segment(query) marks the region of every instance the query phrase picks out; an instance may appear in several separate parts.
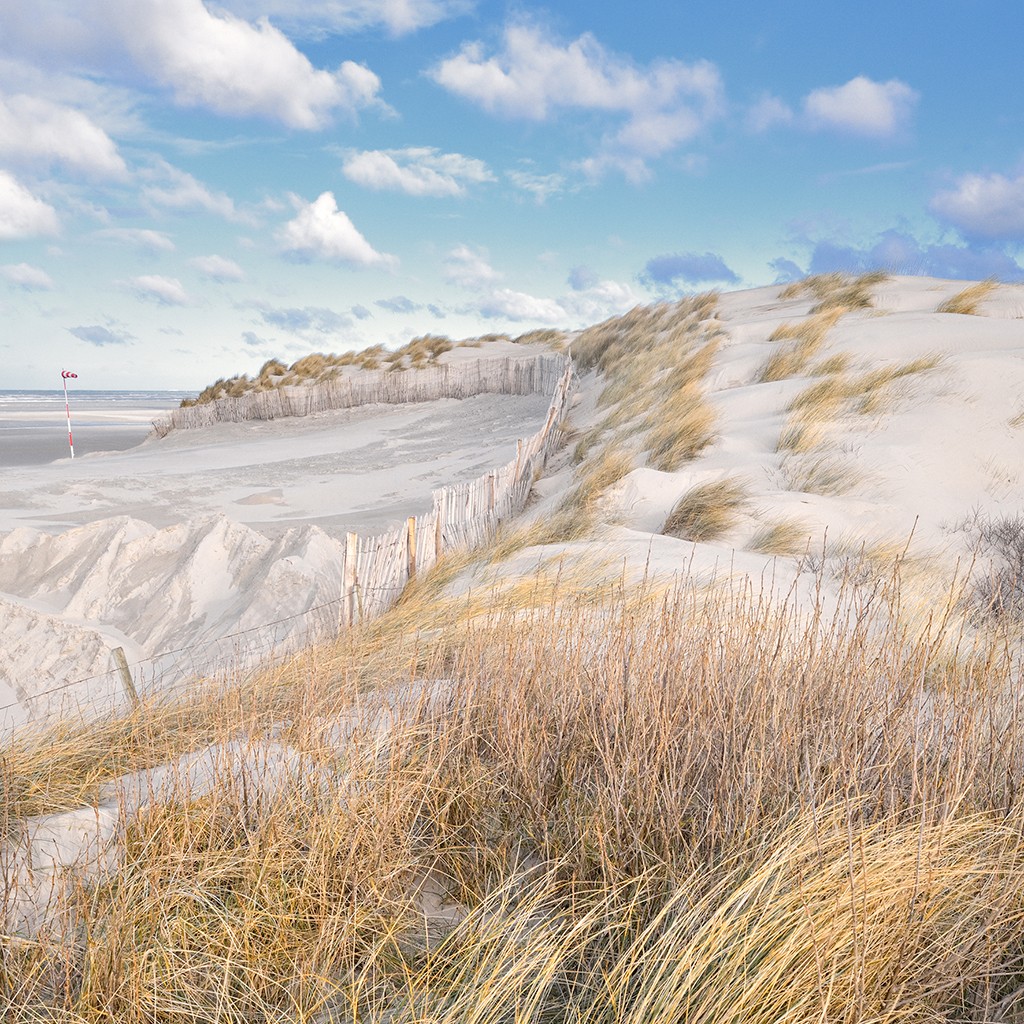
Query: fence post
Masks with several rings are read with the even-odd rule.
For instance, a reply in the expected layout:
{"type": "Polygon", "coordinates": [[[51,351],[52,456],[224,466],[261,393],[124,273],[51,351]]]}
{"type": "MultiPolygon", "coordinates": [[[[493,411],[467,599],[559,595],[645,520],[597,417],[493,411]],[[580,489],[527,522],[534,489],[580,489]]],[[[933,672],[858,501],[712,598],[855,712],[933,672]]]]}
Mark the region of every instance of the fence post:
{"type": "Polygon", "coordinates": [[[407,569],[408,579],[411,580],[416,576],[417,566],[416,533],[416,520],[414,516],[407,518],[407,529],[406,533],[407,549],[407,569]]]}
{"type": "Polygon", "coordinates": [[[121,677],[122,684],[133,706],[136,708],[140,705],[140,698],[133,681],[126,657],[123,647],[119,647],[113,648],[112,653],[121,677]]]}
{"type": "Polygon", "coordinates": [[[442,500],[436,504],[435,513],[435,562],[441,559],[443,553],[444,535],[444,523],[446,502],[442,494],[442,500]]]}
{"type": "Polygon", "coordinates": [[[346,547],[344,569],[344,577],[343,598],[346,621],[346,625],[351,626],[355,623],[355,592],[357,579],[358,533],[346,532],[346,547]]]}

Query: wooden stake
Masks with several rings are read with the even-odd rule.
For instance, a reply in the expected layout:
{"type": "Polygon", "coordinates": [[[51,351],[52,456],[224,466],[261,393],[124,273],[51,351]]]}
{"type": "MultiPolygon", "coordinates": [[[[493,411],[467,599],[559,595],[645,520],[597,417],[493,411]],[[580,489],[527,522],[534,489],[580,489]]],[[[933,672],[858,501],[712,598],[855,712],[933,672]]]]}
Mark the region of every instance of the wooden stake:
{"type": "Polygon", "coordinates": [[[343,598],[346,620],[346,625],[351,626],[355,621],[355,592],[357,584],[357,570],[358,534],[354,532],[346,532],[346,548],[344,570],[343,598]]]}
{"type": "Polygon", "coordinates": [[[416,520],[414,516],[407,519],[407,561],[408,579],[411,580],[415,577],[417,569],[416,532],[416,520]]]}
{"type": "Polygon", "coordinates": [[[138,707],[140,703],[140,698],[133,681],[125,653],[123,647],[117,647],[112,650],[113,656],[120,674],[123,686],[134,707],[138,707]]]}

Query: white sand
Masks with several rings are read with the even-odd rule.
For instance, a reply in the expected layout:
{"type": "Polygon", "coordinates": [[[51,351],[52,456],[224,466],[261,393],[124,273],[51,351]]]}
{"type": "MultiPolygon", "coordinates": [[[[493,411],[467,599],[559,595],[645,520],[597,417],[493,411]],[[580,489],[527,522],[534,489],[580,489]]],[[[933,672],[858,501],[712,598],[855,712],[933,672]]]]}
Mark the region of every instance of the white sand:
{"type": "Polygon", "coordinates": [[[282,421],[229,424],[152,439],[135,449],[18,469],[15,488],[0,491],[0,704],[0,727],[86,705],[97,707],[120,692],[109,650],[123,646],[143,688],[170,685],[194,672],[247,664],[315,630],[336,627],[345,531],[375,534],[430,505],[432,489],[478,476],[514,456],[516,439],[533,433],[543,420],[550,396],[487,396],[393,407],[377,406],[282,421]]]}

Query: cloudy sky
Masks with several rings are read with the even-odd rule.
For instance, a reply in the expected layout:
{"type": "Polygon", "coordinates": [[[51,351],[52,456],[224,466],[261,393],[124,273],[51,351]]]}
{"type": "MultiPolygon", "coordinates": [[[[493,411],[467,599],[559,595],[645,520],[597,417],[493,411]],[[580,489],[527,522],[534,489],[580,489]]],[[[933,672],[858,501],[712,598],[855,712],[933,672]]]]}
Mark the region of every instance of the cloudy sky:
{"type": "Polygon", "coordinates": [[[818,0],[517,4],[454,0],[0,0],[0,388],[58,387],[61,366],[78,371],[82,388],[198,388],[217,377],[257,369],[266,358],[402,342],[419,333],[464,335],[590,323],[638,303],[695,290],[761,285],[817,271],[880,266],[947,277],[1024,279],[1024,91],[1019,48],[1024,19],[1019,0],[932,0],[925,6],[863,0],[854,6],[818,0]]]}

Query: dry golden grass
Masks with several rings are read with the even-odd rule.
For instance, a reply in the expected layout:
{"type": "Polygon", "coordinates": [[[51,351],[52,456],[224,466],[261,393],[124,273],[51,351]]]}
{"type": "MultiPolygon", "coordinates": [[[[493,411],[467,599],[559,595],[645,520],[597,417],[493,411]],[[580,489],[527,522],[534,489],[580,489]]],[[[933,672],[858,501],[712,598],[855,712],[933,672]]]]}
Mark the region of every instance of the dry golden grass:
{"type": "Polygon", "coordinates": [[[786,488],[790,490],[832,496],[844,495],[862,481],[862,475],[856,467],[836,453],[825,449],[811,449],[805,454],[794,454],[784,457],[781,469],[786,488]]]}
{"type": "Polygon", "coordinates": [[[513,339],[515,344],[543,345],[558,350],[564,349],[567,339],[565,332],[556,329],[546,328],[540,328],[525,333],[513,339]]]}
{"type": "Polygon", "coordinates": [[[910,379],[941,366],[941,357],[924,357],[901,364],[892,364],[862,373],[841,372],[824,376],[800,392],[788,407],[789,417],[783,427],[777,445],[777,451],[804,454],[824,446],[829,421],[847,412],[865,415],[875,415],[891,411],[900,395],[898,387],[910,379]]]}
{"type": "MultiPolygon", "coordinates": [[[[605,379],[598,406],[610,409],[591,441],[601,435],[647,449],[649,466],[669,473],[697,456],[715,441],[716,416],[705,396],[703,384],[713,365],[721,344],[721,325],[713,318],[718,294],[709,293],[674,302],[636,308],[582,332],[573,344],[573,355],[581,369],[597,369],[605,379]]],[[[590,449],[590,443],[583,446],[580,456],[590,449]]]]}
{"type": "Polygon", "coordinates": [[[970,285],[940,304],[937,308],[937,312],[965,315],[979,315],[979,305],[998,288],[999,283],[994,277],[986,280],[970,285]]]}
{"type": "MultiPolygon", "coordinates": [[[[9,1020],[123,1024],[356,1020],[382,1024],[647,1024],[651,1021],[782,1024],[1010,1021],[1024,1014],[1024,769],[1015,655],[995,636],[970,646],[943,612],[959,600],[952,591],[923,633],[910,632],[894,614],[900,597],[768,607],[756,594],[691,588],[639,602],[608,591],[596,605],[538,585],[534,604],[483,601],[476,616],[418,624],[409,614],[312,656],[274,688],[274,709],[227,698],[204,717],[191,698],[177,713],[181,729],[172,745],[141,721],[103,726],[109,736],[131,734],[140,760],[233,738],[257,751],[270,721],[295,755],[294,770],[275,777],[257,758],[244,778],[226,762],[213,790],[199,797],[182,781],[171,798],[128,818],[117,871],[67,886],[53,929],[27,939],[4,933],[0,994],[9,1020]],[[331,728],[357,715],[374,685],[409,686],[410,700],[341,742],[331,728]]],[[[9,785],[31,764],[42,784],[57,786],[77,755],[71,736],[57,746],[42,737],[5,761],[9,785]]],[[[100,752],[107,741],[82,726],[77,741],[100,752]]],[[[431,607],[425,590],[416,599],[417,614],[431,607]]]]}
{"type": "Polygon", "coordinates": [[[765,554],[779,556],[791,556],[798,555],[807,550],[811,531],[804,525],[792,519],[775,519],[765,523],[757,529],[748,545],[750,550],[765,554]]]}
{"type": "Polygon", "coordinates": [[[647,419],[649,426],[646,442],[649,446],[648,462],[653,468],[665,472],[673,472],[702,453],[715,440],[717,418],[713,410],[696,389],[686,389],[674,393],[668,400],[657,406],[647,419]]]}
{"type": "Polygon", "coordinates": [[[810,312],[817,313],[839,308],[845,310],[867,308],[872,307],[871,288],[889,279],[889,274],[883,271],[871,271],[855,277],[847,274],[837,272],[813,275],[789,285],[780,292],[780,298],[786,300],[809,294],[819,299],[810,312]]]}
{"type": "Polygon", "coordinates": [[[1013,428],[1024,426],[1024,408],[1020,412],[1015,415],[1008,421],[1008,425],[1013,428]]]}
{"type": "Polygon", "coordinates": [[[593,523],[597,505],[602,495],[634,468],[634,455],[619,444],[611,443],[598,450],[586,460],[576,474],[576,484],[563,498],[558,511],[580,530],[590,527],[593,523]]]}
{"type": "Polygon", "coordinates": [[[694,486],[684,494],[672,509],[662,528],[663,534],[698,542],[717,539],[734,525],[741,511],[747,503],[747,487],[742,481],[735,479],[724,479],[694,486]]]}
{"type": "Polygon", "coordinates": [[[759,372],[757,379],[762,382],[781,380],[807,373],[811,362],[821,349],[828,332],[845,312],[846,307],[830,309],[824,312],[812,315],[800,321],[782,324],[771,333],[769,341],[793,341],[790,345],[781,348],[770,356],[759,372]]]}

